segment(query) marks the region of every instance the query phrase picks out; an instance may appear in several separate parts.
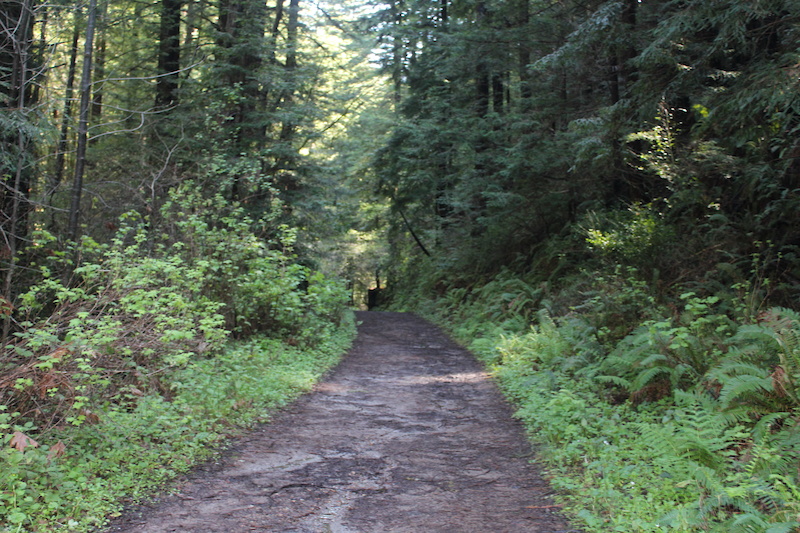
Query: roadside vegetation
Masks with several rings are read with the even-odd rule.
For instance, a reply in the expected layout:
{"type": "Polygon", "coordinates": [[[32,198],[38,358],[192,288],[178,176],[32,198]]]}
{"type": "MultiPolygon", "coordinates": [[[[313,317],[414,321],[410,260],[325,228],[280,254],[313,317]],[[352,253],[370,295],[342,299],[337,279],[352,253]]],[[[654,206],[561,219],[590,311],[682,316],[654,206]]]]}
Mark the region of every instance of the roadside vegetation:
{"type": "Polygon", "coordinates": [[[343,285],[294,262],[291,251],[293,235],[289,228],[280,228],[273,242],[253,232],[253,228],[270,228],[270,216],[255,222],[234,205],[218,199],[203,199],[188,185],[174,191],[162,210],[161,232],[151,230],[150,221],[133,214],[125,216],[115,236],[106,245],[84,238],[74,252],[81,257],[67,284],[51,275],[50,263],[64,261],[43,232],[35,242],[38,270],[43,278],[20,297],[14,316],[24,317],[0,356],[0,427],[5,445],[0,450],[0,509],[5,531],[87,531],[104,524],[125,503],[136,502],[201,460],[207,459],[241,430],[268,419],[269,414],[307,389],[344,354],[355,332],[348,294],[343,285]]]}
{"type": "Polygon", "coordinates": [[[124,504],[144,499],[177,475],[222,449],[231,437],[258,422],[311,386],[346,350],[355,332],[350,309],[354,286],[365,283],[347,250],[360,245],[355,221],[361,193],[349,190],[348,155],[336,155],[342,131],[369,95],[380,108],[381,83],[365,58],[372,46],[347,30],[357,6],[322,3],[313,8],[302,0],[198,2],[194,1],[10,0],[0,14],[0,532],[88,531],[100,526],[124,504]]]}
{"type": "Polygon", "coordinates": [[[632,271],[617,271],[612,275],[582,272],[565,278],[558,289],[505,273],[471,291],[453,289],[443,298],[414,307],[443,324],[488,366],[523,421],[565,509],[585,531],[654,532],[666,531],[791,532],[800,527],[800,488],[796,477],[800,444],[797,426],[800,368],[800,314],[780,307],[754,308],[750,291],[707,296],[686,291],[671,305],[660,305],[632,271]]]}
{"type": "Polygon", "coordinates": [[[353,331],[344,306],[364,299],[437,318],[491,366],[550,463],[550,475],[577,521],[590,531],[698,531],[787,532],[800,528],[800,100],[798,94],[800,0],[641,1],[637,0],[376,0],[66,1],[11,0],[0,16],[0,309],[3,346],[0,355],[0,514],[8,531],[88,528],[127,486],[132,498],[207,454],[200,443],[218,443],[290,396],[330,364],[353,331]],[[248,367],[268,368],[269,379],[251,380],[248,367]]]}

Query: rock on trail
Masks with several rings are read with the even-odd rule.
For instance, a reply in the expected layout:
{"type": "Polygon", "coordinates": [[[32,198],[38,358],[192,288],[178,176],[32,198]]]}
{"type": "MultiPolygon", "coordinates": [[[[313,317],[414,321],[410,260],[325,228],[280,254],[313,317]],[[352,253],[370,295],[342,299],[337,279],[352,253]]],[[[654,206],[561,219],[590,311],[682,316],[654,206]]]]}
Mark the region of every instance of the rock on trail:
{"type": "Polygon", "coordinates": [[[360,312],[359,334],[352,349],[331,375],[306,396],[231,447],[217,463],[204,465],[180,483],[175,494],[130,510],[112,523],[109,532],[162,532],[233,533],[255,531],[306,533],[364,533],[503,532],[560,533],[572,531],[548,496],[550,489],[530,462],[530,448],[504,400],[475,359],[429,322],[410,314],[360,312]]]}

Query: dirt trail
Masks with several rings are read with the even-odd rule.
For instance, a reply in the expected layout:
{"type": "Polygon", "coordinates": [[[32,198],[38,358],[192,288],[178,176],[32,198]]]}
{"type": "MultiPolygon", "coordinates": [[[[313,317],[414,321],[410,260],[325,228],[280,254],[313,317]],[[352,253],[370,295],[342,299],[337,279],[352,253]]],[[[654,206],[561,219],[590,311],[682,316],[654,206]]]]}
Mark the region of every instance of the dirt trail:
{"type": "Polygon", "coordinates": [[[316,390],[232,447],[218,463],[201,467],[179,486],[179,493],[130,511],[114,522],[108,531],[158,533],[162,532],[233,533],[255,531],[306,533],[423,533],[446,532],[502,533],[506,532],[559,533],[572,531],[547,496],[550,489],[530,463],[530,450],[519,425],[511,419],[508,407],[473,357],[446,337],[438,328],[411,314],[361,312],[358,338],[348,356],[316,390]]]}

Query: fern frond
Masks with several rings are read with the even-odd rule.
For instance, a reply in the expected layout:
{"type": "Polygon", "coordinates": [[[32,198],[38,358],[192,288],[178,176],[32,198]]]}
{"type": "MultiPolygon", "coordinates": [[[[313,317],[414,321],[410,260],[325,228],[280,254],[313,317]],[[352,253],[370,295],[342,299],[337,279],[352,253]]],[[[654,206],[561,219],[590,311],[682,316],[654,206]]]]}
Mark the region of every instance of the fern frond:
{"type": "Polygon", "coordinates": [[[773,330],[760,324],[750,324],[739,327],[735,335],[729,339],[728,343],[731,347],[730,354],[741,361],[749,361],[756,364],[769,365],[777,363],[777,356],[780,350],[780,342],[773,330]]]}
{"type": "Polygon", "coordinates": [[[769,525],[768,523],[760,513],[747,513],[734,517],[733,521],[728,521],[720,526],[726,527],[729,532],[735,531],[750,532],[755,533],[759,531],[765,531],[769,525]]]}
{"type": "Polygon", "coordinates": [[[539,324],[542,329],[552,330],[556,329],[556,325],[549,312],[547,309],[540,309],[536,314],[539,324]]]}
{"type": "Polygon", "coordinates": [[[633,373],[630,362],[626,359],[618,355],[611,354],[600,364],[600,371],[604,373],[615,374],[629,374],[633,373]]]}
{"type": "Polygon", "coordinates": [[[614,385],[626,389],[630,389],[631,385],[630,381],[621,377],[612,375],[599,375],[594,377],[595,380],[600,383],[614,385]]]}
{"type": "Polygon", "coordinates": [[[743,374],[743,375],[730,376],[727,380],[723,382],[719,398],[720,402],[727,408],[732,402],[751,399],[757,399],[763,395],[774,391],[773,382],[772,378],[768,375],[743,374]]]}
{"type": "Polygon", "coordinates": [[[657,376],[662,375],[671,376],[671,368],[663,366],[655,366],[647,369],[638,374],[631,384],[630,389],[632,391],[639,390],[654,380],[657,376]]]}
{"type": "Polygon", "coordinates": [[[753,419],[762,416],[767,412],[767,408],[757,408],[751,405],[734,405],[720,412],[720,416],[728,425],[743,424],[747,424],[752,423],[753,419]]]}
{"type": "Polygon", "coordinates": [[[771,430],[773,425],[783,420],[791,414],[787,412],[774,412],[765,415],[760,418],[753,428],[752,433],[754,439],[757,443],[763,439],[771,430]]]}
{"type": "Polygon", "coordinates": [[[668,362],[669,358],[665,355],[660,353],[652,353],[645,357],[644,359],[637,363],[637,365],[643,367],[650,366],[656,363],[663,362],[668,362]]]}
{"type": "MultiPolygon", "coordinates": [[[[751,514],[756,516],[760,514],[757,508],[749,503],[746,499],[740,496],[732,496],[720,487],[720,490],[714,491],[704,501],[700,508],[700,515],[704,517],[715,518],[721,514],[725,514],[734,512],[738,514],[740,513],[751,514]]],[[[730,531],[729,528],[724,531],[730,531]]]]}
{"type": "Polygon", "coordinates": [[[764,533],[792,533],[798,531],[798,528],[800,528],[800,521],[792,521],[790,522],[784,522],[771,525],[764,533]]]}
{"type": "Polygon", "coordinates": [[[744,361],[739,358],[738,352],[732,352],[718,367],[710,371],[708,376],[721,382],[727,377],[733,375],[762,375],[767,376],[769,373],[765,367],[757,364],[744,361]]]}

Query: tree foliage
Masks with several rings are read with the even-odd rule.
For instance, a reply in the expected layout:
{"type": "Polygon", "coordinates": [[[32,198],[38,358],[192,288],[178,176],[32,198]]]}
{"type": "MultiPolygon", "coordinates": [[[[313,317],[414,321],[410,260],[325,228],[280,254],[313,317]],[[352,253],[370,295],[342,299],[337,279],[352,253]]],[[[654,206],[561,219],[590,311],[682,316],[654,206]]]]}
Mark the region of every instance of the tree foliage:
{"type": "Polygon", "coordinates": [[[51,531],[60,527],[82,531],[101,524],[119,498],[140,495],[204,455],[203,445],[219,441],[237,425],[250,424],[306,388],[339,356],[354,332],[345,314],[351,295],[339,275],[347,272],[346,257],[325,258],[334,237],[347,233],[360,200],[333,179],[357,166],[333,154],[335,143],[364,102],[357,85],[369,92],[368,45],[352,33],[353,22],[323,3],[285,0],[56,1],[12,0],[0,9],[0,319],[4,328],[0,334],[0,529],[51,531]],[[137,463],[124,474],[117,465],[137,463]]]}
{"type": "MultiPolygon", "coordinates": [[[[736,264],[744,278],[743,261],[769,241],[775,258],[769,268],[786,302],[795,294],[797,230],[796,106],[796,2],[622,2],[446,2],[436,6],[422,2],[390,3],[377,24],[385,32],[384,63],[398,84],[398,126],[375,159],[379,191],[391,199],[396,211],[406,211],[448,272],[441,277],[453,279],[490,272],[517,260],[521,266],[534,260],[544,241],[574,231],[607,231],[602,227],[586,227],[592,213],[604,213],[595,220],[641,206],[654,212],[661,236],[687,236],[682,250],[664,241],[646,266],[657,269],[667,285],[687,276],[699,277],[720,262],[736,264]],[[696,257],[691,265],[675,257],[696,257]]],[[[412,249],[397,250],[395,263],[412,249]]],[[[398,215],[394,223],[400,232],[403,224],[398,215]]]]}

